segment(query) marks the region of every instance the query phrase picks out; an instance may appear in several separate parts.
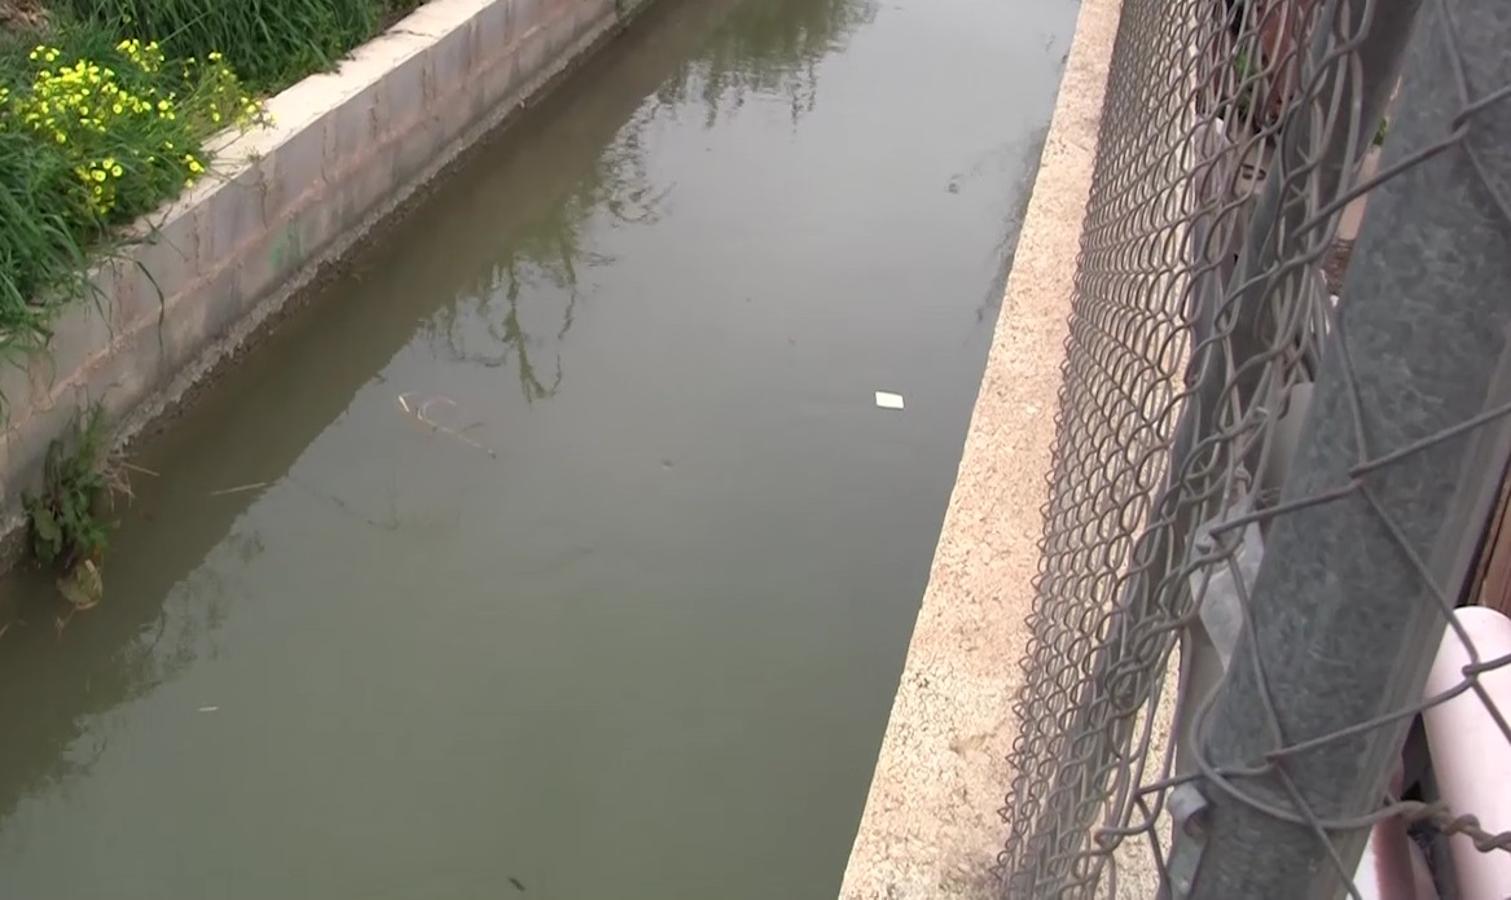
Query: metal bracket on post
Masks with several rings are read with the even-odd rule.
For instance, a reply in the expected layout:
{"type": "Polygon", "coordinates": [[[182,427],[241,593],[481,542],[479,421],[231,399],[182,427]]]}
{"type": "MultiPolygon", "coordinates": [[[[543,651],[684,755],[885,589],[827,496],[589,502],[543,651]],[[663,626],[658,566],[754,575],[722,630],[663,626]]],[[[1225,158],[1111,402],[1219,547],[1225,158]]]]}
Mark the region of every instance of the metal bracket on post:
{"type": "Polygon", "coordinates": [[[1171,789],[1167,802],[1173,825],[1172,844],[1167,866],[1168,880],[1162,886],[1160,894],[1161,900],[1184,900],[1189,897],[1206,844],[1208,802],[1196,785],[1188,782],[1171,789]]]}
{"type": "MultiPolygon", "coordinates": [[[[1244,623],[1241,598],[1250,590],[1258,573],[1264,552],[1264,544],[1258,524],[1252,523],[1242,528],[1237,546],[1230,555],[1211,566],[1194,570],[1189,577],[1191,596],[1198,599],[1200,621],[1219,657],[1223,672],[1227,669],[1244,623]]],[[[1252,508],[1252,497],[1244,497],[1218,517],[1198,526],[1193,544],[1193,553],[1199,557],[1217,550],[1219,540],[1212,535],[1213,529],[1223,524],[1227,517],[1246,515],[1252,508]]],[[[1198,685],[1198,696],[1206,695],[1198,685]]]]}

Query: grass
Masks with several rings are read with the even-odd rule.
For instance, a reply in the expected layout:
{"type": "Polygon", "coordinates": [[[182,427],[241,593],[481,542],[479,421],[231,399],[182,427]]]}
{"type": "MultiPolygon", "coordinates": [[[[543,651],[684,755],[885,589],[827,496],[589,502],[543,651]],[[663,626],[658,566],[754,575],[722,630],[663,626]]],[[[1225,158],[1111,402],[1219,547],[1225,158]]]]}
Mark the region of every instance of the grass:
{"type": "Polygon", "coordinates": [[[420,0],[59,0],[78,17],[143,40],[159,40],[167,51],[180,56],[201,58],[213,51],[222,51],[253,88],[274,91],[312,72],[329,68],[348,51],[374,35],[397,16],[417,6],[420,0]]]}
{"type": "Polygon", "coordinates": [[[421,0],[52,0],[40,29],[0,28],[0,356],[16,347],[44,346],[56,308],[87,294],[87,262],[107,248],[114,228],[152,210],[197,180],[211,163],[202,149],[207,138],[231,124],[250,125],[262,116],[254,97],[328,66],[421,0]]]}
{"type": "Polygon", "coordinates": [[[233,123],[249,125],[262,114],[233,71],[217,53],[201,61],[169,59],[157,44],[119,38],[98,26],[71,22],[34,41],[14,36],[0,43],[0,274],[0,349],[44,343],[54,306],[82,294],[89,251],[99,246],[113,228],[150,210],[202,176],[208,164],[200,145],[208,136],[233,123]]]}

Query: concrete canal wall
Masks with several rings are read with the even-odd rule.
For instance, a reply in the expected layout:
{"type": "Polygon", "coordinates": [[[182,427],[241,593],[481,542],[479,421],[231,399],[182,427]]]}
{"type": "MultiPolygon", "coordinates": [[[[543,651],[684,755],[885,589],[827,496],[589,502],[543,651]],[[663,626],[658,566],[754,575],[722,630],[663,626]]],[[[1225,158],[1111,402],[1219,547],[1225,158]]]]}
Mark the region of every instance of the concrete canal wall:
{"type": "Polygon", "coordinates": [[[93,279],[98,295],[63,312],[48,347],[6,365],[0,375],[7,413],[0,443],[0,525],[13,538],[21,530],[20,495],[38,483],[46,448],[85,406],[101,402],[125,438],[161,412],[238,348],[298,290],[467,147],[542,91],[555,78],[611,34],[649,0],[432,0],[353,55],[334,72],[309,77],[268,101],[272,126],[218,140],[212,174],[183,196],[139,223],[120,257],[101,265],[93,279]]]}
{"type": "MultiPolygon", "coordinates": [[[[1121,0],[1082,0],[1076,30],[1019,240],[951,498],[841,894],[842,900],[988,900],[999,895],[990,870],[1007,836],[999,811],[1013,774],[1006,761],[1016,735],[1012,704],[1023,677],[1018,663],[1026,647],[1050,461],[1075,270],[1121,0]]],[[[1153,897],[1151,872],[1120,869],[1121,896],[1153,897]]]]}

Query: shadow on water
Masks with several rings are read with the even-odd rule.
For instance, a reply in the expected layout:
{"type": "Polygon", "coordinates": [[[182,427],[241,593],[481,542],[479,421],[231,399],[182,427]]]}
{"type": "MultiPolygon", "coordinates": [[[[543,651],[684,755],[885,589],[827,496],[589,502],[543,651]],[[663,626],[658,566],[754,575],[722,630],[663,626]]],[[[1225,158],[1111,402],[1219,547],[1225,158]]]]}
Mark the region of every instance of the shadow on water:
{"type": "MultiPolygon", "coordinates": [[[[93,728],[92,721],[170,681],[196,658],[217,653],[215,634],[244,590],[207,563],[222,553],[248,562],[263,552],[263,538],[244,514],[266,487],[286,478],[295,460],[419,332],[435,354],[497,368],[512,367],[527,402],[549,399],[563,383],[558,347],[571,330],[592,269],[610,261],[592,248],[585,225],[597,215],[626,226],[653,222],[673,186],[651,184],[640,149],[643,134],[658,115],[675,115],[690,102],[713,124],[722,112],[760,94],[790,103],[794,119],[813,108],[818,92],[815,63],[876,12],[869,0],[676,0],[657,4],[621,38],[538,107],[470,154],[466,177],[446,181],[402,223],[353,259],[317,303],[291,317],[277,335],[209,392],[204,404],[234,407],[237,429],[224,429],[225,417],[190,413],[143,449],[141,465],[172,459],[174,468],[158,478],[136,477],[138,497],[122,514],[106,569],[107,596],[101,607],[56,628],[60,605],[46,577],[20,571],[0,584],[0,617],[10,622],[0,639],[0,818],[8,817],[27,794],[87,769],[104,750],[110,728],[93,728]],[[168,526],[180,539],[165,543],[152,533],[168,526]],[[405,241],[402,262],[393,261],[395,240],[405,241]],[[549,314],[531,318],[536,305],[549,314]]],[[[383,529],[393,521],[348,507],[345,511],[383,529]]],[[[301,484],[310,494],[339,505],[344,502],[301,484]]]]}
{"type": "MultiPolygon", "coordinates": [[[[1038,163],[1047,139],[1048,125],[1015,144],[1004,148],[1004,152],[1016,158],[1017,168],[1021,173],[1012,193],[1016,200],[1008,209],[1000,230],[1001,237],[994,251],[997,262],[994,275],[976,311],[977,321],[984,323],[994,320],[1005,296],[1007,282],[1012,270],[1023,223],[1032,197],[1034,184],[1038,171],[1038,163]]],[[[952,180],[951,184],[958,184],[958,180],[952,180]]]]}

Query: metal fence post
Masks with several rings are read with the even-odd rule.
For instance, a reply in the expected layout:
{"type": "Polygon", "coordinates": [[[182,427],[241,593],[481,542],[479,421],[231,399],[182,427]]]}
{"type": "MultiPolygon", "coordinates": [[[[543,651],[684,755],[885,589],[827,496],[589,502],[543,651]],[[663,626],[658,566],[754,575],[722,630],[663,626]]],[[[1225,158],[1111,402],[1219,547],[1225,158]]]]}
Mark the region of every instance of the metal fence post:
{"type": "Polygon", "coordinates": [[[1511,62],[1511,6],[1500,0],[1436,1],[1430,5],[1409,45],[1407,81],[1391,125],[1382,171],[1401,170],[1376,191],[1345,282],[1344,303],[1329,339],[1306,431],[1268,533],[1266,554],[1246,607],[1247,622],[1224,683],[1199,725],[1202,854],[1190,897],[1334,897],[1350,886],[1370,814],[1378,810],[1446,620],[1443,605],[1456,603],[1511,445],[1507,417],[1497,415],[1511,400],[1508,330],[1511,326],[1511,225],[1506,200],[1511,191],[1511,62]]]}
{"type": "MultiPolygon", "coordinates": [[[[1230,385],[1216,353],[1201,354],[1195,389],[1176,427],[1171,444],[1169,483],[1179,484],[1187,458],[1217,420],[1228,393],[1235,393],[1245,407],[1251,405],[1263,367],[1252,363],[1274,349],[1274,336],[1266,327],[1277,306],[1304,301],[1310,293],[1303,283],[1324,253],[1337,213],[1312,223],[1318,198],[1334,198],[1353,178],[1390,99],[1422,0],[1329,0],[1321,10],[1304,60],[1299,61],[1300,83],[1318,82],[1292,110],[1280,134],[1273,169],[1255,198],[1242,249],[1225,285],[1209,275],[1197,287],[1191,339],[1194,344],[1226,337],[1230,344],[1222,362],[1230,362],[1241,372],[1230,385]],[[1313,108],[1339,96],[1352,96],[1355,112],[1325,126],[1313,108]],[[1219,329],[1220,316],[1234,320],[1219,329]],[[1357,65],[1344,64],[1343,56],[1351,56],[1357,65]]],[[[1216,650],[1202,628],[1189,635],[1181,663],[1192,670],[1190,701],[1208,694],[1221,672],[1216,650]]],[[[1197,524],[1212,511],[1191,503],[1176,509],[1174,528],[1158,537],[1188,542],[1197,524]]],[[[1180,768],[1187,756],[1186,735],[1181,735],[1180,768]]],[[[1156,583],[1166,572],[1145,575],[1156,583]]],[[[1150,557],[1159,558],[1166,552],[1160,547],[1150,557]]],[[[1183,719],[1193,711],[1188,702],[1183,719]]]]}

